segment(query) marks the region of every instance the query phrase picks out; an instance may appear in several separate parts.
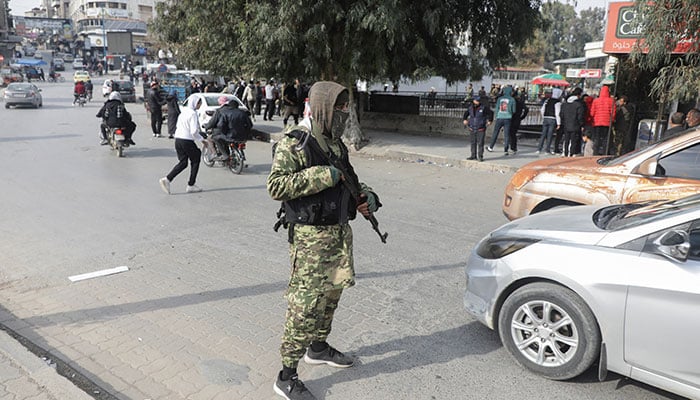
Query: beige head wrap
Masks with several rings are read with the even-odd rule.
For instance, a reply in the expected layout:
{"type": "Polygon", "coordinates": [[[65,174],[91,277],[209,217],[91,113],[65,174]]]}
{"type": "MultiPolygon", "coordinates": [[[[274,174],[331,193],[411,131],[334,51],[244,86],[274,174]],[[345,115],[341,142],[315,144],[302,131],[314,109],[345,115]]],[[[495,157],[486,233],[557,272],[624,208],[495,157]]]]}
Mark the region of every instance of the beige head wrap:
{"type": "Polygon", "coordinates": [[[331,125],[335,103],[337,99],[343,92],[347,93],[347,89],[338,83],[327,81],[316,82],[310,89],[309,94],[309,100],[311,111],[311,115],[314,123],[323,128],[323,133],[331,134],[331,125]]]}

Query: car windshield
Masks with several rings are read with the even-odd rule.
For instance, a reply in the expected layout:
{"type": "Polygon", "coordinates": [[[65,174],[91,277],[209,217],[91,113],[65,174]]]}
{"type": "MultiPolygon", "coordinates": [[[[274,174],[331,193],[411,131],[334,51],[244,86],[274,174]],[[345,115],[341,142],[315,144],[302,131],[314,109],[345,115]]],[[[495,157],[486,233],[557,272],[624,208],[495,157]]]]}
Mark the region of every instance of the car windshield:
{"type": "Polygon", "coordinates": [[[612,231],[627,228],[670,216],[694,208],[700,207],[700,195],[695,195],[675,200],[653,201],[623,204],[610,206],[602,208],[596,211],[593,216],[593,221],[599,228],[612,231]]]}
{"type": "MultiPolygon", "coordinates": [[[[218,98],[221,96],[205,96],[206,101],[208,106],[212,106],[217,107],[219,106],[218,102],[218,98]]],[[[235,97],[230,96],[226,96],[229,101],[235,97]]]]}
{"type": "Polygon", "coordinates": [[[13,84],[8,85],[7,90],[14,91],[27,91],[31,89],[31,85],[27,84],[15,83],[11,83],[13,84]]]}
{"type": "MultiPolygon", "coordinates": [[[[611,156],[603,157],[597,160],[598,163],[602,165],[617,165],[622,164],[626,162],[636,156],[642,151],[648,150],[649,146],[634,150],[618,157],[611,156]]],[[[655,146],[659,144],[675,138],[686,134],[692,130],[696,129],[698,128],[690,128],[666,137],[665,137],[651,146],[655,146]]]]}
{"type": "Polygon", "coordinates": [[[116,83],[120,89],[129,89],[129,90],[133,88],[133,84],[131,82],[127,81],[119,81],[121,82],[116,82],[116,83]]]}

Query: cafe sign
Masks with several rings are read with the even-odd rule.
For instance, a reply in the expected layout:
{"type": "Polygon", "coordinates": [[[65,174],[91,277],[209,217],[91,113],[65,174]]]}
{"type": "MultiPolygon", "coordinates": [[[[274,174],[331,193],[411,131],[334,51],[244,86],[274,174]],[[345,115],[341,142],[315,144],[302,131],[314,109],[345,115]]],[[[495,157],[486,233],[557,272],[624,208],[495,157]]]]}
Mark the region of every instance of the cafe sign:
{"type": "MultiPolygon", "coordinates": [[[[603,46],[603,52],[609,54],[628,54],[633,51],[638,42],[643,45],[643,32],[640,20],[643,16],[638,15],[637,3],[632,1],[625,2],[610,2],[603,46]]],[[[672,53],[679,54],[685,54],[691,46],[689,40],[680,40],[672,53]]]]}

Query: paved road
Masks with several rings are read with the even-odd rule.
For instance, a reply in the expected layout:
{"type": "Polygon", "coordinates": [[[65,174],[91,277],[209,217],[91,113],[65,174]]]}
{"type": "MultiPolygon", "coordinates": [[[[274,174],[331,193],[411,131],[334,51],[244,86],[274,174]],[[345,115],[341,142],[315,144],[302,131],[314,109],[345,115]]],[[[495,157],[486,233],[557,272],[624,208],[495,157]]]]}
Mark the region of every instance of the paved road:
{"type": "MultiPolygon", "coordinates": [[[[202,167],[198,183],[205,192],[185,195],[186,175],[176,178],[171,197],[160,192],[157,182],[176,162],[171,140],[151,138],[142,105],[129,105],[139,127],[134,139],[137,143],[121,160],[97,144],[97,102],[78,109],[71,106],[70,84],[44,85],[44,109],[1,109],[3,126],[0,136],[0,168],[4,184],[0,214],[0,321],[80,372],[105,390],[97,398],[138,399],[274,399],[271,385],[280,363],[277,349],[284,315],[283,295],[288,275],[286,234],[271,231],[278,205],[265,193],[265,181],[270,165],[270,144],[250,141],[247,152],[250,166],[240,177],[222,169],[202,167]],[[120,266],[130,267],[128,272],[72,283],[68,276],[120,266]]],[[[358,366],[340,371],[301,364],[300,375],[319,398],[332,399],[537,399],[670,399],[671,395],[612,374],[606,382],[598,383],[592,372],[572,382],[554,382],[536,377],[518,368],[499,343],[498,336],[469,317],[462,308],[463,266],[467,251],[490,230],[505,222],[498,206],[509,174],[357,157],[353,160],[359,176],[377,190],[385,206],[377,215],[383,228],[391,234],[384,246],[364,220],[353,222],[358,285],[346,291],[336,316],[331,344],[358,357],[358,366]]]]}

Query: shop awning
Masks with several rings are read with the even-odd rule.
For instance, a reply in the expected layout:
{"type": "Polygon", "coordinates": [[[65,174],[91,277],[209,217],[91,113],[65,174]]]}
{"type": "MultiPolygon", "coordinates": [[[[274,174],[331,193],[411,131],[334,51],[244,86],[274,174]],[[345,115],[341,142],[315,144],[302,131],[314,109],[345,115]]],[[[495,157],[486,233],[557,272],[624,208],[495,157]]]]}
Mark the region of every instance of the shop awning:
{"type": "Polygon", "coordinates": [[[561,75],[557,74],[544,74],[534,78],[531,82],[533,84],[543,85],[558,86],[563,86],[565,87],[570,85],[561,75]]]}
{"type": "Polygon", "coordinates": [[[48,64],[44,61],[39,59],[29,59],[21,58],[14,61],[14,64],[24,65],[35,66],[48,64]]]}

